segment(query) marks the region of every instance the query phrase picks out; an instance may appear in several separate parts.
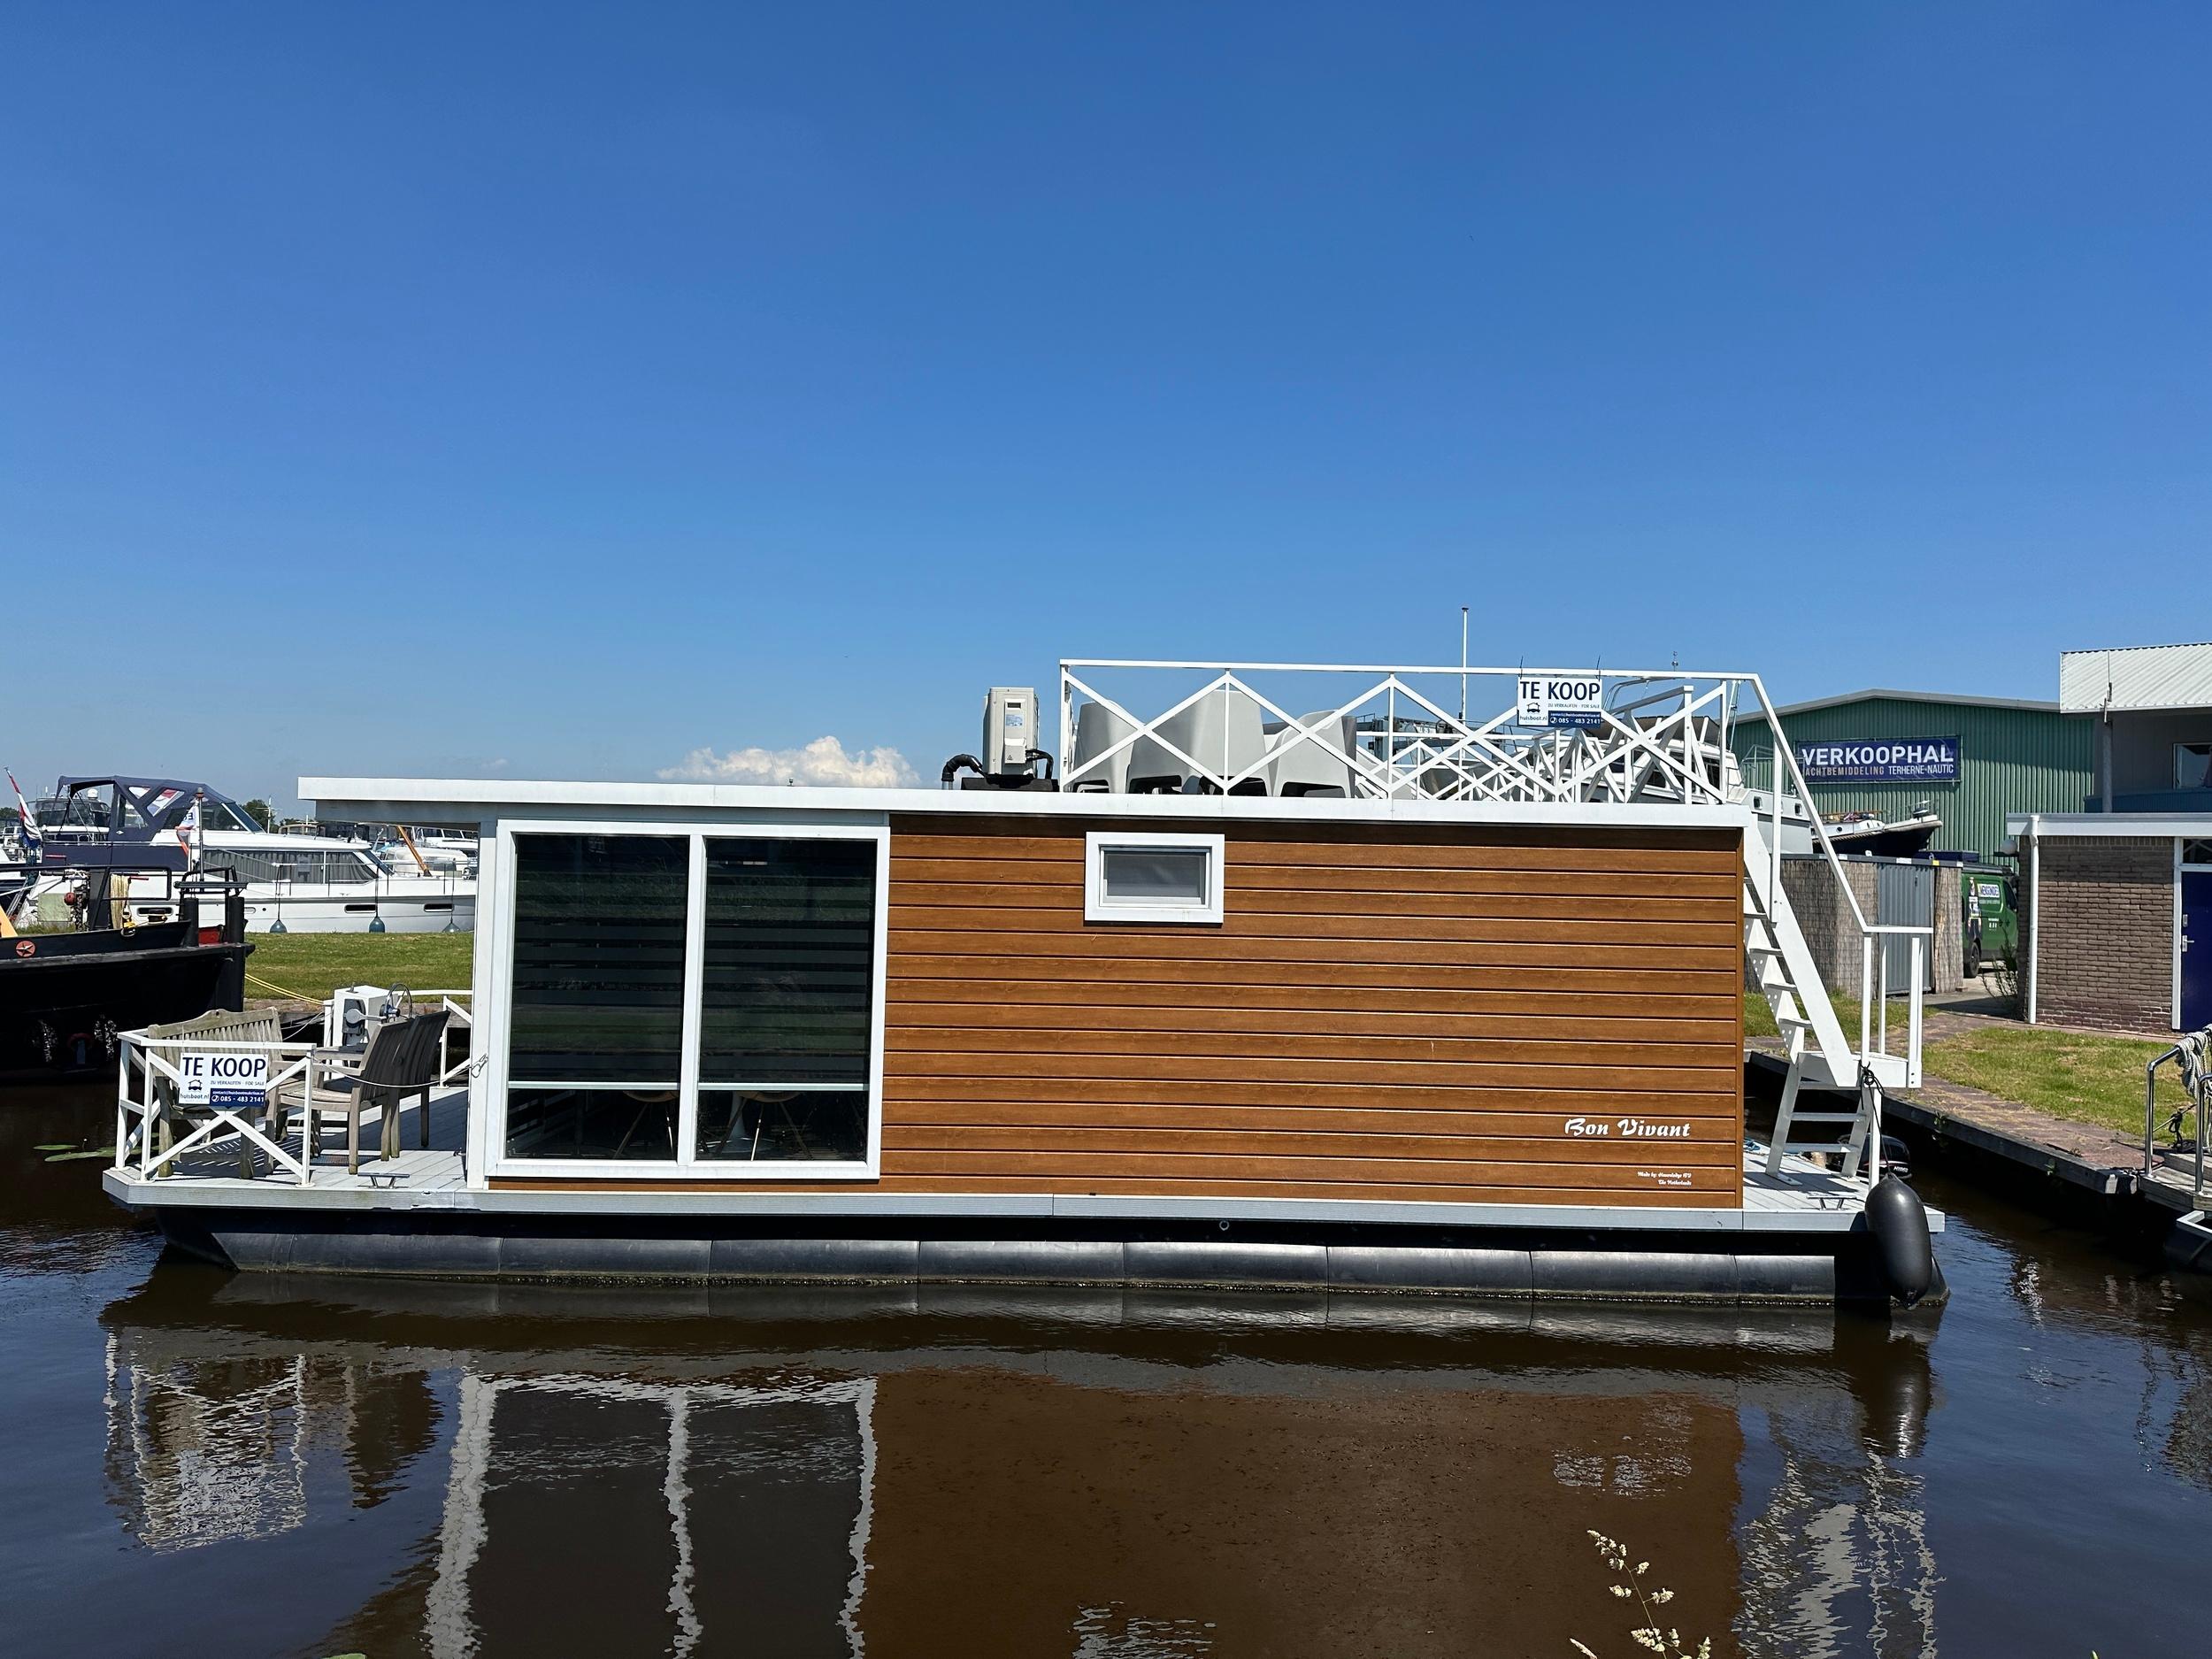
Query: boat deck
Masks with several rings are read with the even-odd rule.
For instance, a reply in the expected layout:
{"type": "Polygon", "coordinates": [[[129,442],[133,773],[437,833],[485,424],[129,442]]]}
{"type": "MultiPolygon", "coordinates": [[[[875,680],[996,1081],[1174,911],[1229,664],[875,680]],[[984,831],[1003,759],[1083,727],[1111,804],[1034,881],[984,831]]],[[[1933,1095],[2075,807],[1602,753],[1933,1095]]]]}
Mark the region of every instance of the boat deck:
{"type": "MultiPolygon", "coordinates": [[[[1161,1199],[1056,1195],[899,1195],[872,1192],[860,1182],[849,1193],[701,1190],[676,1182],[641,1191],[472,1188],[465,1168],[466,1095],[457,1088],[431,1102],[429,1146],[420,1147],[417,1104],[403,1107],[402,1154],[388,1162],[374,1156],[381,1133],[373,1116],[364,1117],[361,1170],[348,1171],[342,1131],[334,1139],[326,1126],[311,1183],[303,1187],[287,1170],[270,1177],[265,1155],[258,1157],[255,1179],[239,1176],[234,1141],[198,1148],[177,1161],[177,1173],[148,1182],[127,1171],[106,1171],[110,1194],[134,1208],[451,1210],[618,1214],[830,1214],[1108,1217],[1217,1215],[1498,1226],[1600,1227],[1610,1230],[1830,1233],[1851,1230],[1863,1207],[1864,1187],[1793,1154],[1778,1174],[1768,1172],[1766,1145],[1747,1141],[1743,1150],[1744,1196],[1742,1209],[1502,1204],[1382,1204],[1341,1201],[1161,1199]]],[[[284,1142],[288,1153],[303,1156],[296,1125],[284,1142]]],[[[1944,1217],[1932,1210],[1930,1225],[1940,1232],[1944,1217]]]]}

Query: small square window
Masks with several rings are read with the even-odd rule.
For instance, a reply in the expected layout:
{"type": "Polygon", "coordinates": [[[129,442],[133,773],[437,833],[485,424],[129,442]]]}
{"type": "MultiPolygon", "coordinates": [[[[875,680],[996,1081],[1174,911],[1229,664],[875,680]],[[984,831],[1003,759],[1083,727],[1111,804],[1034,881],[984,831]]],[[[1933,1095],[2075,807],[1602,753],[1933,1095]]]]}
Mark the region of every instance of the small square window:
{"type": "Polygon", "coordinates": [[[2212,867],[2212,838],[2185,840],[2182,848],[2182,861],[2185,864],[2212,867]]]}
{"type": "Polygon", "coordinates": [[[2212,787],[2212,743],[2178,743],[2174,746],[2174,787],[2180,791],[2212,787]]]}
{"type": "Polygon", "coordinates": [[[1204,834],[1092,832],[1087,838],[1087,921],[1219,924],[1222,920],[1223,836],[1204,834]]]}

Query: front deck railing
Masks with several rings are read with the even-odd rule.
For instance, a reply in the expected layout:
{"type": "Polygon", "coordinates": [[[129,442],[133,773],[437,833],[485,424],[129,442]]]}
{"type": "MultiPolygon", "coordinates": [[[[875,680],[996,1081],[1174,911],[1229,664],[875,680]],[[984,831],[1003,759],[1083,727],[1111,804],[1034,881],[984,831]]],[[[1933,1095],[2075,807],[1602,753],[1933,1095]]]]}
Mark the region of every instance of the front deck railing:
{"type": "MultiPolygon", "coordinates": [[[[180,1160],[227,1146],[235,1155],[238,1179],[288,1179],[303,1187],[316,1179],[310,1139],[303,1128],[296,1154],[289,1136],[273,1127],[277,1115],[299,1118],[311,1103],[328,1111],[335,1098],[327,1085],[358,1070],[363,1056],[330,1044],[235,1034],[264,1022],[273,1031],[275,1016],[232,1016],[204,1033],[168,1027],[119,1033],[114,1167],[148,1181],[181,1175],[180,1160]],[[262,1104],[230,1107],[185,1104],[181,1059],[186,1051],[266,1056],[269,1085],[262,1104]],[[257,1165],[257,1154],[267,1160],[265,1171],[257,1165]]],[[[474,1064],[470,992],[442,989],[413,993],[415,1012],[445,1011],[448,1047],[441,1052],[434,1087],[447,1087],[464,1078],[474,1064]],[[454,1058],[451,1035],[456,1029],[472,1035],[454,1058]]],[[[326,1003],[325,1027],[332,1027],[332,1009],[326,1003]]]]}

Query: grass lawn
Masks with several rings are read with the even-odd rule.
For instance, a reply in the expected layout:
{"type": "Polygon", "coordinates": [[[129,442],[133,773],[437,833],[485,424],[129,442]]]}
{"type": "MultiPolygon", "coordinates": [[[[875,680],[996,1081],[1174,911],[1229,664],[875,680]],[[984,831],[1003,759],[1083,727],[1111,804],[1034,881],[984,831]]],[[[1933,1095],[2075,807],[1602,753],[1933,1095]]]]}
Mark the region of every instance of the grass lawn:
{"type": "Polygon", "coordinates": [[[418,990],[467,988],[472,981],[473,933],[414,934],[257,933],[249,936],[254,949],[247,962],[250,997],[297,996],[304,1001],[321,1002],[341,985],[403,985],[418,990]]]}
{"type": "MultiPolygon", "coordinates": [[[[2143,1129],[2145,1064],[2170,1045],[2157,1041],[2091,1035],[2019,1025],[1989,1027],[1927,1043],[1923,1051],[1925,1072],[2023,1103],[2059,1118],[2101,1125],[2139,1140],[2143,1129]]],[[[2160,1079],[2161,1118],[2184,1100],[2171,1067],[2162,1069],[2160,1079]]]]}
{"type": "MultiPolygon", "coordinates": [[[[1973,1087],[2064,1119],[2101,1125],[2139,1139],[2143,1118],[2144,1066],[2170,1044],[2159,1041],[2081,1033],[2004,1024],[1925,1042],[1922,1056],[1927,1076],[1973,1087]]],[[[1775,1023],[1763,998],[1752,994],[1746,998],[1746,1030],[1749,1035],[1776,1036],[1775,1023]]],[[[2170,1067],[2160,1076],[2161,1116],[2183,1102],[2181,1088],[2170,1067]]],[[[1856,1042],[1858,1008],[1852,999],[1835,998],[1835,1005],[1847,1037],[1856,1042]]],[[[1893,1010],[1893,1045],[1897,1044],[1904,1016],[1901,1007],[1893,1010]]]]}

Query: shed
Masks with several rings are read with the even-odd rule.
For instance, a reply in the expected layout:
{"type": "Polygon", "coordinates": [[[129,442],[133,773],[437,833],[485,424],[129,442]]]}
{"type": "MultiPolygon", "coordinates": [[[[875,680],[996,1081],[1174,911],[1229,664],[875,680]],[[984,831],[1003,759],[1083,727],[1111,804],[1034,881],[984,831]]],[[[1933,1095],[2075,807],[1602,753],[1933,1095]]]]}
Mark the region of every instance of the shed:
{"type": "MultiPolygon", "coordinates": [[[[2077,811],[2093,786],[2093,735],[2089,721],[2063,713],[2059,703],[1878,688],[1784,706],[1776,710],[1808,776],[1812,806],[1824,815],[1868,811],[1892,820],[1909,817],[1924,803],[1943,819],[1934,846],[1989,857],[2007,849],[2007,813],[2077,811]],[[1922,757],[1917,747],[1937,738],[1954,740],[1955,750],[1932,761],[1922,757]],[[1831,764],[1807,766],[1808,750],[1817,749],[1831,764]]],[[[1731,738],[1748,785],[1763,789],[1771,779],[1775,741],[1763,713],[1742,717],[1731,738]]]]}

